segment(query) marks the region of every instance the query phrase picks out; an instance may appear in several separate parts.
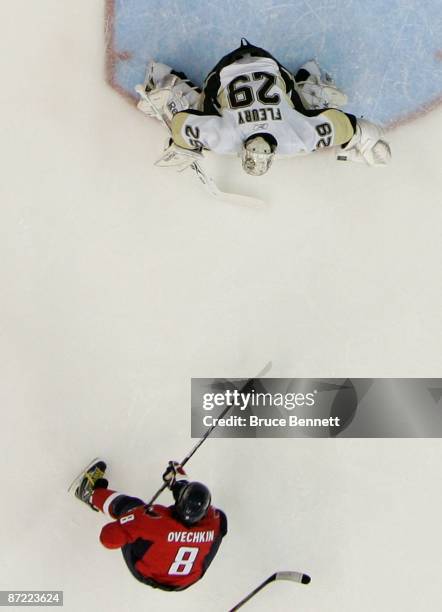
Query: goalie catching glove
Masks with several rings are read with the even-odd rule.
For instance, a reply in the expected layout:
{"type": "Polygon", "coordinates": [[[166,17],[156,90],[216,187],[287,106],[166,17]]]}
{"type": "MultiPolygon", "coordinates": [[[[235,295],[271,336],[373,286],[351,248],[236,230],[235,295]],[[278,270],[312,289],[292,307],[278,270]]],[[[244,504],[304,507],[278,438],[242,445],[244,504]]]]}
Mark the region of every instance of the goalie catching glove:
{"type": "Polygon", "coordinates": [[[170,490],[176,482],[180,480],[187,479],[187,475],[182,466],[176,461],[171,460],[162,476],[163,480],[170,490]]]}
{"type": "Polygon", "coordinates": [[[391,151],[388,143],[382,139],[383,131],[380,127],[363,119],[358,119],[357,121],[355,133],[351,140],[342,148],[337,151],[337,160],[342,161],[364,162],[371,166],[387,165],[391,158],[391,151]]]}

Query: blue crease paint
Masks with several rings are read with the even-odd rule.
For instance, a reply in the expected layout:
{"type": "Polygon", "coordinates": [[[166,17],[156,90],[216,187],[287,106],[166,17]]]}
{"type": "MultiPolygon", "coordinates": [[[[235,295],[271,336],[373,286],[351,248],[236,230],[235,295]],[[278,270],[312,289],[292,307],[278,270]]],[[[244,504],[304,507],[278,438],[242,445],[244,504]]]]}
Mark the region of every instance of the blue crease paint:
{"type": "Polygon", "coordinates": [[[325,70],[332,74],[337,84],[350,98],[345,110],[383,124],[398,122],[424,109],[442,97],[442,13],[440,0],[368,0],[311,0],[289,1],[278,0],[204,1],[166,0],[160,3],[149,0],[113,0],[113,51],[114,65],[113,82],[124,91],[132,93],[135,85],[143,80],[147,60],[152,57],[186,73],[196,83],[201,84],[205,76],[223,55],[237,47],[242,36],[271,53],[292,72],[308,59],[315,58],[325,70]]]}

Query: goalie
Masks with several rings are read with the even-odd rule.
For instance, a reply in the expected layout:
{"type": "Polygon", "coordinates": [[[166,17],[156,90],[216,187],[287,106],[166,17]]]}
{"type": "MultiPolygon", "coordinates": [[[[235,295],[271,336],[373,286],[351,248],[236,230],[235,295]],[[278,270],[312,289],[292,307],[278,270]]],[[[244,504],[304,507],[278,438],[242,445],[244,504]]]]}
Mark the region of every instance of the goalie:
{"type": "Polygon", "coordinates": [[[137,107],[146,114],[162,120],[171,131],[171,140],[158,165],[176,165],[181,171],[201,159],[204,148],[220,154],[235,154],[241,157],[243,169],[250,175],[259,176],[267,173],[276,155],[289,156],[306,154],[322,148],[336,147],[338,160],[364,162],[371,166],[384,165],[392,158],[389,145],[385,142],[381,128],[370,122],[339,110],[347,101],[347,97],[337,88],[329,75],[323,73],[316,62],[310,60],[293,75],[268,52],[242,39],[241,46],[223,58],[207,76],[202,91],[191,83],[183,73],[177,73],[167,66],[153,61],[149,62],[144,83],[135,89],[141,97],[137,107]]]}

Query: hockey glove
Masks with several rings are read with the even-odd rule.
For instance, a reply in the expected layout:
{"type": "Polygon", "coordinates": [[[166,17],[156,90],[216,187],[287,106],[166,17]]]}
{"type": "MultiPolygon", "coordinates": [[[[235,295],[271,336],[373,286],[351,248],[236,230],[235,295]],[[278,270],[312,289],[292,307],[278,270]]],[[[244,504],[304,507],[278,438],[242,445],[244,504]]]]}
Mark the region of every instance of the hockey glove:
{"type": "Polygon", "coordinates": [[[169,461],[168,467],[166,469],[162,477],[168,488],[170,489],[180,480],[187,478],[187,474],[178,462],[174,461],[169,461]]]}
{"type": "Polygon", "coordinates": [[[140,111],[149,116],[156,118],[169,127],[174,114],[187,110],[190,105],[189,99],[194,102],[194,96],[197,100],[200,94],[195,94],[194,89],[175,75],[169,75],[162,81],[162,86],[151,90],[147,89],[142,85],[136,85],[135,90],[140,97],[137,107],[140,111]]]}
{"type": "Polygon", "coordinates": [[[309,60],[299,68],[295,76],[295,89],[300,96],[304,106],[308,109],[341,108],[347,103],[348,99],[345,93],[339,90],[330,74],[322,70],[316,60],[309,60]]]}
{"type": "Polygon", "coordinates": [[[342,161],[364,162],[371,166],[387,165],[391,158],[391,151],[387,142],[382,139],[383,131],[380,127],[363,119],[357,119],[355,134],[345,147],[338,149],[337,156],[337,160],[342,161]]]}
{"type": "Polygon", "coordinates": [[[154,164],[161,167],[173,166],[176,167],[179,172],[183,171],[194,163],[202,159],[203,157],[202,153],[198,150],[186,149],[177,145],[172,141],[166,149],[163,154],[154,164]]]}

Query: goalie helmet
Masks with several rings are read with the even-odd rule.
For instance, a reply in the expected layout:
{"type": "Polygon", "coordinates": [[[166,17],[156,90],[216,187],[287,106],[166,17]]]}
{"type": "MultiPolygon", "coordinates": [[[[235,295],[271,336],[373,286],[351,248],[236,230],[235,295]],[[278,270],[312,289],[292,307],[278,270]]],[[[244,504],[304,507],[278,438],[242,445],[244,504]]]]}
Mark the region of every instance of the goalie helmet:
{"type": "Polygon", "coordinates": [[[277,146],[277,141],[272,135],[265,133],[251,135],[244,143],[242,153],[242,165],[244,170],[249,174],[255,176],[260,176],[266,173],[272,164],[277,146]]]}
{"type": "Polygon", "coordinates": [[[181,489],[175,504],[175,513],[179,520],[188,526],[193,525],[204,518],[210,506],[211,500],[211,494],[207,487],[201,483],[197,482],[189,482],[181,489]]]}

